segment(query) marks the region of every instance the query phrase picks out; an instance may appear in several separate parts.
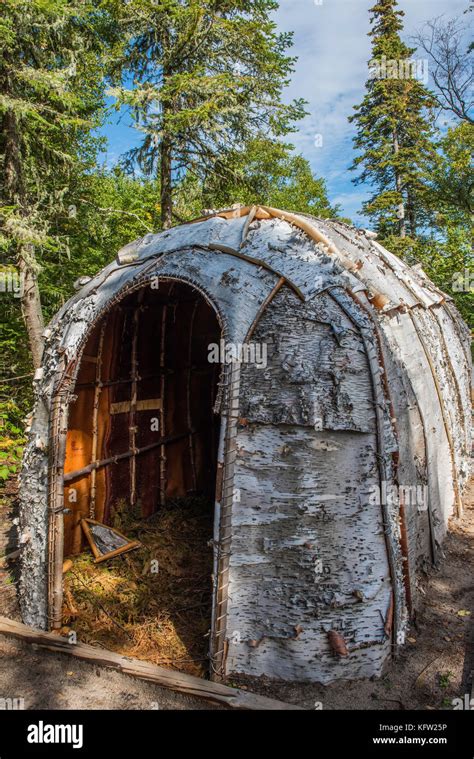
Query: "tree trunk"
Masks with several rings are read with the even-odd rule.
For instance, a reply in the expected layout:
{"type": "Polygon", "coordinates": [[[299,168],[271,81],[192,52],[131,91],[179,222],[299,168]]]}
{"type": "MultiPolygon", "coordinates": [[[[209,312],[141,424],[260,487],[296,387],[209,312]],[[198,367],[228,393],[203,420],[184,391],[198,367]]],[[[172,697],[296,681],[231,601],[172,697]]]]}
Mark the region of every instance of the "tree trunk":
{"type": "Polygon", "coordinates": [[[161,190],[161,220],[163,229],[169,229],[172,225],[172,150],[171,141],[169,137],[165,135],[162,139],[160,147],[160,168],[161,190]]]}
{"type": "MultiPolygon", "coordinates": [[[[160,182],[161,204],[161,221],[163,229],[169,229],[172,225],[172,208],[173,204],[172,191],[172,140],[168,131],[167,114],[173,110],[173,104],[169,96],[163,98],[161,104],[161,118],[162,118],[160,150],[160,182]]],[[[162,87],[165,89],[169,78],[172,74],[172,68],[169,57],[170,53],[170,31],[166,26],[162,31],[162,54],[164,59],[163,63],[162,78],[162,87]]]]}
{"type": "Polygon", "coordinates": [[[410,235],[414,240],[416,237],[416,220],[415,207],[412,193],[409,190],[408,194],[407,205],[407,211],[409,223],[410,235]]]}
{"type": "MultiPolygon", "coordinates": [[[[402,181],[398,166],[395,169],[395,176],[396,190],[400,195],[401,199],[398,205],[397,214],[398,219],[399,235],[402,239],[406,237],[405,206],[402,195],[402,181]]],[[[397,131],[394,128],[393,137],[393,151],[395,156],[397,156],[399,152],[399,144],[397,131]]]]}
{"type": "MultiPolygon", "coordinates": [[[[43,345],[42,333],[44,328],[40,294],[36,274],[36,265],[34,249],[33,245],[19,244],[17,258],[21,281],[21,305],[34,367],[40,367],[43,345]]],[[[17,205],[22,216],[26,219],[28,214],[25,189],[22,170],[21,141],[17,118],[14,111],[10,110],[5,113],[3,124],[3,129],[5,140],[4,189],[4,201],[9,205],[17,205]]]]}
{"type": "Polygon", "coordinates": [[[32,245],[25,245],[20,247],[18,257],[18,261],[21,279],[21,302],[22,312],[27,332],[34,368],[38,368],[41,364],[43,345],[43,337],[44,323],[42,311],[40,294],[37,279],[36,273],[33,267],[35,259],[34,256],[34,249],[32,245]]]}

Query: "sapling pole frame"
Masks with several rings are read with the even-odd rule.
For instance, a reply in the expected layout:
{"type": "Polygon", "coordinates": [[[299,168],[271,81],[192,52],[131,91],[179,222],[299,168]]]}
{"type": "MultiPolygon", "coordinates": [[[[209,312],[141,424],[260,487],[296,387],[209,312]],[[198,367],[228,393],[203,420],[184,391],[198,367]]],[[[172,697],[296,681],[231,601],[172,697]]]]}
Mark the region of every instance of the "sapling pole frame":
{"type": "Polygon", "coordinates": [[[212,641],[211,655],[213,679],[218,681],[225,676],[227,645],[226,641],[230,551],[232,535],[232,511],[235,456],[235,441],[239,407],[240,363],[231,364],[228,368],[227,381],[224,396],[224,404],[225,410],[222,416],[222,428],[216,487],[216,506],[218,510],[218,520],[215,526],[215,535],[218,535],[215,565],[215,596],[213,600],[212,641]]]}
{"type": "Polygon", "coordinates": [[[133,508],[137,501],[136,479],[136,460],[137,416],[136,412],[137,406],[138,376],[138,360],[137,349],[140,319],[144,291],[143,289],[138,292],[138,303],[133,313],[133,330],[131,356],[131,394],[129,420],[129,446],[131,455],[129,464],[130,480],[130,502],[133,508]]]}
{"type": "MultiPolygon", "coordinates": [[[[123,385],[132,384],[132,380],[129,376],[128,378],[123,378],[115,380],[100,381],[100,385],[102,389],[119,385],[123,385]]],[[[153,373],[140,375],[140,379],[143,380],[154,379],[159,372],[160,376],[163,373],[167,375],[171,375],[175,374],[175,369],[166,368],[158,369],[153,373]]],[[[89,382],[85,383],[76,383],[76,389],[81,390],[95,387],[96,383],[94,382],[89,382]]],[[[199,367],[193,365],[189,367],[187,365],[181,368],[188,369],[195,371],[208,371],[207,368],[199,367]]]]}
{"type": "MultiPolygon", "coordinates": [[[[377,461],[379,471],[380,487],[383,482],[389,482],[392,478],[387,462],[387,454],[384,448],[384,430],[381,410],[390,399],[386,392],[387,388],[380,379],[379,362],[384,360],[378,334],[371,315],[354,293],[348,291],[344,291],[369,318],[375,340],[373,346],[369,340],[367,333],[357,322],[345,305],[335,287],[329,291],[331,297],[336,301],[349,318],[359,330],[365,349],[369,366],[373,392],[376,422],[376,433],[378,453],[377,461]]],[[[384,533],[394,601],[392,640],[396,643],[402,628],[402,610],[405,604],[404,592],[397,582],[397,559],[396,550],[390,530],[391,521],[387,504],[382,502],[381,506],[383,518],[384,533]]],[[[394,466],[393,479],[396,480],[396,470],[394,466]]]]}
{"type": "MultiPolygon", "coordinates": [[[[191,377],[191,364],[192,356],[193,334],[195,318],[198,302],[196,301],[193,308],[189,329],[188,350],[188,364],[186,384],[186,394],[187,420],[188,428],[192,429],[191,377]]],[[[190,434],[188,440],[193,488],[195,492],[197,489],[197,484],[195,460],[195,453],[193,435],[190,434]]]]}
{"type": "Polygon", "coordinates": [[[50,628],[57,631],[62,625],[63,574],[62,570],[64,557],[64,521],[63,517],[64,503],[64,490],[62,478],[62,470],[65,454],[67,431],[68,409],[68,390],[72,379],[67,371],[63,378],[62,386],[54,398],[52,412],[52,427],[56,432],[53,437],[54,445],[51,454],[49,478],[52,488],[49,512],[48,537],[48,617],[50,628]]]}
{"type": "MultiPolygon", "coordinates": [[[[92,430],[92,439],[91,460],[94,461],[97,459],[98,436],[98,429],[99,407],[102,389],[101,383],[102,361],[102,357],[105,331],[107,326],[107,319],[104,319],[101,326],[99,340],[96,367],[96,374],[94,392],[92,430]]],[[[96,469],[92,469],[90,477],[90,497],[89,516],[93,519],[95,516],[96,494],[96,469]]]]}
{"type": "MultiPolygon", "coordinates": [[[[160,428],[160,432],[161,436],[166,435],[165,410],[166,379],[165,366],[166,334],[166,330],[168,310],[168,305],[164,304],[162,308],[160,343],[160,369],[161,373],[160,386],[160,392],[162,400],[162,408],[159,416],[160,428]]],[[[166,475],[167,471],[166,448],[163,444],[160,451],[160,468],[159,491],[160,505],[164,506],[166,497],[166,475]]],[[[172,290],[172,285],[170,291],[172,290]]]]}
{"type": "MultiPolygon", "coordinates": [[[[400,487],[398,476],[399,464],[399,432],[394,405],[387,377],[384,355],[383,342],[378,325],[369,309],[357,294],[347,290],[348,294],[367,316],[371,321],[378,350],[378,357],[382,370],[382,385],[384,393],[389,405],[391,423],[397,444],[397,450],[392,453],[392,463],[395,483],[400,487]]],[[[409,612],[412,612],[412,591],[408,552],[408,539],[406,513],[404,500],[400,498],[399,516],[400,522],[400,548],[404,561],[403,575],[404,579],[405,601],[409,612]]],[[[403,602],[399,593],[394,590],[394,595],[400,608],[403,602]]],[[[388,551],[389,558],[393,551],[388,551]]],[[[375,370],[373,376],[375,380],[375,370]]]]}
{"type": "Polygon", "coordinates": [[[197,434],[198,430],[192,430],[175,435],[164,437],[154,443],[138,448],[133,451],[127,451],[108,458],[94,462],[78,470],[65,474],[63,479],[65,483],[91,473],[94,469],[98,469],[118,462],[147,452],[157,447],[167,445],[165,444],[175,442],[192,434],[197,434]]]}

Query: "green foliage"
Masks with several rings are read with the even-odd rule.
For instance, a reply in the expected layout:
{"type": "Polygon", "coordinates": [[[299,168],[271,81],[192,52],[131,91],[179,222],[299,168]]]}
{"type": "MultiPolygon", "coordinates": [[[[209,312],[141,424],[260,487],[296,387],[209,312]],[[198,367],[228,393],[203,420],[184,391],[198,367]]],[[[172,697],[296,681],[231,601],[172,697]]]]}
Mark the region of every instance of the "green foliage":
{"type": "Polygon", "coordinates": [[[424,199],[425,203],[430,205],[434,213],[434,225],[442,229],[447,223],[458,222],[464,226],[468,225],[473,211],[473,198],[474,178],[472,170],[472,158],[474,151],[474,128],[469,124],[462,122],[456,126],[449,128],[446,134],[441,137],[437,144],[438,150],[432,160],[426,184],[424,199]]]}
{"type": "MultiPolygon", "coordinates": [[[[64,232],[70,207],[77,204],[76,191],[82,192],[82,178],[96,166],[97,151],[102,142],[93,132],[103,121],[108,58],[116,43],[116,29],[103,0],[7,0],[2,5],[3,36],[0,45],[0,157],[3,179],[0,189],[0,254],[4,263],[18,266],[28,286],[28,297],[21,295],[20,300],[27,327],[31,357],[28,367],[21,366],[21,374],[40,360],[43,318],[38,276],[48,301],[50,285],[48,265],[53,259],[59,268],[70,255],[70,239],[64,232]]],[[[9,349],[10,342],[2,359],[16,363],[9,349]]],[[[9,319],[10,340],[17,331],[17,320],[15,314],[13,330],[9,319]]],[[[12,313],[12,304],[3,299],[7,312],[12,313]]]]}
{"type": "Polygon", "coordinates": [[[42,259],[43,267],[39,280],[45,314],[48,320],[74,291],[73,284],[80,276],[93,276],[111,260],[119,249],[127,243],[159,228],[159,187],[155,181],[137,180],[125,175],[118,167],[111,172],[98,170],[79,176],[71,194],[74,203],[69,206],[69,213],[63,215],[58,221],[56,228],[63,244],[57,246],[53,245],[44,249],[42,259]]]}
{"type": "MultiPolygon", "coordinates": [[[[8,410],[12,411],[11,402],[25,414],[31,402],[31,381],[32,377],[30,352],[25,332],[18,295],[19,280],[16,266],[0,266],[0,276],[1,280],[0,295],[0,311],[1,315],[0,342],[0,415],[5,409],[2,404],[6,402],[8,410]],[[11,383],[2,381],[14,377],[21,377],[21,379],[11,383]]],[[[19,420],[15,416],[14,423],[20,427],[19,420]]]]}
{"type": "Polygon", "coordinates": [[[4,483],[12,476],[16,475],[19,469],[22,455],[24,442],[22,413],[21,409],[14,400],[9,401],[0,402],[0,484],[4,483]]]}
{"type": "Polygon", "coordinates": [[[395,235],[384,238],[380,242],[391,251],[403,259],[410,265],[420,264],[423,270],[438,287],[453,298],[456,306],[466,321],[474,328],[473,316],[474,312],[474,273],[472,267],[472,235],[470,229],[465,229],[454,222],[446,226],[442,237],[432,234],[419,237],[415,239],[409,237],[401,238],[395,235]]]}
{"type": "Polygon", "coordinates": [[[324,180],[314,176],[308,161],[301,156],[291,154],[287,145],[281,142],[274,142],[262,138],[251,141],[244,150],[235,151],[229,158],[229,167],[231,167],[232,179],[224,185],[211,174],[205,185],[193,175],[188,175],[178,184],[176,196],[176,212],[179,217],[188,218],[199,215],[204,208],[224,208],[238,202],[244,205],[260,204],[314,215],[324,218],[333,217],[338,214],[339,208],[330,206],[324,180]]]}
{"type": "Polygon", "coordinates": [[[451,128],[441,137],[436,145],[437,149],[431,164],[428,178],[421,197],[423,203],[432,220],[430,229],[418,237],[414,258],[421,263],[425,271],[441,289],[451,295],[465,320],[473,326],[474,302],[474,274],[472,248],[473,177],[471,164],[474,147],[474,128],[466,123],[461,123],[451,128]]]}
{"type": "MultiPolygon", "coordinates": [[[[435,132],[432,113],[434,99],[421,82],[412,77],[392,78],[388,74],[387,78],[373,78],[368,81],[363,102],[355,108],[355,113],[349,120],[356,123],[358,131],[354,141],[358,153],[352,168],[362,170],[355,182],[367,181],[375,187],[374,195],[363,205],[363,213],[370,217],[384,245],[411,264],[419,263],[431,279],[443,290],[452,296],[465,319],[472,319],[473,300],[472,283],[472,238],[471,225],[473,180],[471,166],[474,136],[472,126],[466,123],[450,128],[444,136],[435,132]],[[406,222],[400,222],[400,210],[406,218],[406,222]]],[[[396,0],[379,0],[371,10],[372,61],[396,62],[399,74],[415,51],[404,44],[401,38],[403,12],[397,10],[396,0]]]]}
{"type": "MultiPolygon", "coordinates": [[[[174,223],[199,216],[204,208],[223,208],[235,203],[269,205],[326,218],[340,213],[328,200],[324,179],[316,177],[304,157],[293,154],[287,140],[305,106],[300,100],[284,106],[280,93],[292,74],[294,59],[288,56],[292,35],[278,34],[270,15],[278,3],[265,0],[87,0],[3,0],[0,22],[0,156],[4,179],[0,189],[0,273],[15,272],[19,251],[30,245],[46,322],[73,293],[76,278],[97,273],[125,243],[162,228],[163,146],[167,139],[170,148],[174,223]],[[127,104],[144,137],[138,149],[128,154],[125,167],[107,171],[99,167],[97,129],[106,115],[103,96],[112,83],[119,104],[127,104]],[[132,165],[141,169],[137,177],[128,173],[132,165]]],[[[431,98],[422,84],[414,79],[371,79],[365,97],[352,118],[357,125],[355,168],[361,170],[359,181],[371,181],[376,191],[364,210],[373,220],[385,245],[410,263],[420,263],[428,275],[452,297],[466,319],[472,314],[473,294],[470,288],[473,130],[466,123],[451,128],[442,136],[435,134],[430,116],[431,98]],[[402,201],[407,213],[409,235],[401,239],[397,211],[402,201]]],[[[14,292],[1,292],[2,326],[0,341],[0,442],[2,446],[0,480],[15,472],[23,439],[23,419],[31,405],[31,359],[18,297],[14,292]]],[[[379,0],[372,10],[373,58],[407,60],[413,53],[401,40],[402,16],[393,0],[379,0]]]]}
{"type": "Polygon", "coordinates": [[[91,19],[97,17],[97,3],[89,1],[72,3],[67,0],[6,0],[2,5],[2,19],[4,34],[0,51],[0,116],[2,120],[0,144],[5,180],[2,188],[1,233],[0,243],[5,254],[14,260],[17,246],[31,243],[36,246],[59,244],[54,228],[57,216],[62,212],[71,181],[76,173],[93,167],[98,142],[91,137],[91,130],[100,124],[103,117],[104,77],[102,54],[105,46],[96,33],[103,28],[91,29],[91,19]]]}
{"type": "Polygon", "coordinates": [[[294,122],[305,114],[302,100],[284,104],[281,98],[282,90],[289,81],[294,61],[285,53],[291,43],[291,34],[278,34],[270,13],[279,5],[272,0],[224,0],[218,3],[213,0],[163,0],[158,3],[151,0],[131,0],[125,13],[130,42],[123,57],[123,72],[133,78],[133,87],[116,87],[117,106],[125,104],[130,107],[138,128],[145,134],[141,145],[129,153],[129,167],[136,164],[149,176],[162,175],[163,203],[170,203],[171,188],[164,187],[165,178],[177,182],[185,176],[194,176],[205,186],[210,180],[217,191],[223,191],[227,183],[239,181],[235,166],[236,155],[252,141],[265,138],[268,142],[294,131],[294,122]]]}
{"type": "MultiPolygon", "coordinates": [[[[93,276],[108,263],[123,245],[159,228],[159,191],[156,182],[131,179],[118,168],[111,172],[97,171],[77,176],[70,197],[76,201],[57,216],[55,227],[55,238],[41,248],[41,269],[39,280],[45,318],[47,322],[74,292],[74,282],[81,276],[93,276]]],[[[21,315],[20,302],[15,293],[8,290],[0,293],[0,303],[3,325],[0,340],[0,376],[7,378],[19,376],[23,378],[17,382],[0,385],[0,400],[14,397],[25,410],[31,398],[31,364],[24,324],[21,315]]],[[[0,267],[0,275],[8,271],[16,273],[15,267],[0,267]]]]}

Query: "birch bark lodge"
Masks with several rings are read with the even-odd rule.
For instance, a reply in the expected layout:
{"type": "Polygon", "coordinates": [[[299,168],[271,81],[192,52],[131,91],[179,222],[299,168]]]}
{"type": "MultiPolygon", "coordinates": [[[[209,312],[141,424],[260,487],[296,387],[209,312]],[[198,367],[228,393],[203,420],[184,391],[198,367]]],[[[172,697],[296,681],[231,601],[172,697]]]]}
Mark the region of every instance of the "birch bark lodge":
{"type": "Polygon", "coordinates": [[[380,675],[387,660],[401,644],[417,599],[417,575],[422,567],[438,561],[450,516],[460,516],[462,491],[468,475],[470,400],[469,332],[448,296],[439,291],[419,268],[410,268],[364,232],[338,222],[297,215],[267,207],[245,207],[223,212],[137,240],[119,252],[116,259],[70,299],[46,329],[42,366],[35,378],[36,404],[21,476],[22,608],[24,622],[46,630],[61,628],[63,559],[83,550],[79,521],[85,515],[106,523],[115,498],[127,494],[146,518],[172,497],[206,491],[214,500],[212,616],[209,620],[212,672],[215,679],[236,673],[323,682],[380,675]],[[209,344],[265,344],[266,366],[239,361],[217,365],[207,362],[209,344]]]}

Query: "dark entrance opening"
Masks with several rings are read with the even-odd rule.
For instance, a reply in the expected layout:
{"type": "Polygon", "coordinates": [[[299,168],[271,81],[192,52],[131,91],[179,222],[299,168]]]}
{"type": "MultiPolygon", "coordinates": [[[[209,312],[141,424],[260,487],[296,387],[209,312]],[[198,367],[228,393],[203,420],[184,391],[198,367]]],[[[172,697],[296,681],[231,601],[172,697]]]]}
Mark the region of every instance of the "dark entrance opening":
{"type": "Polygon", "coordinates": [[[221,365],[208,362],[209,344],[220,342],[221,330],[215,311],[197,290],[177,280],[159,280],[127,295],[95,326],[84,349],[70,409],[64,472],[65,499],[64,556],[74,559],[72,568],[65,574],[63,623],[77,632],[82,641],[96,643],[113,650],[200,675],[207,673],[212,597],[211,585],[213,522],[220,417],[214,411],[221,365]],[[130,539],[141,541],[141,547],[99,564],[94,562],[80,521],[87,518],[114,527],[130,539]]]}

